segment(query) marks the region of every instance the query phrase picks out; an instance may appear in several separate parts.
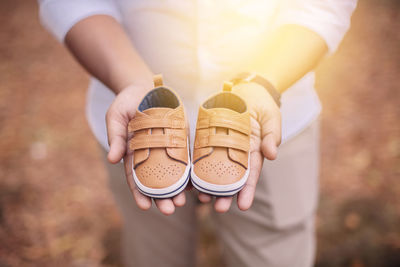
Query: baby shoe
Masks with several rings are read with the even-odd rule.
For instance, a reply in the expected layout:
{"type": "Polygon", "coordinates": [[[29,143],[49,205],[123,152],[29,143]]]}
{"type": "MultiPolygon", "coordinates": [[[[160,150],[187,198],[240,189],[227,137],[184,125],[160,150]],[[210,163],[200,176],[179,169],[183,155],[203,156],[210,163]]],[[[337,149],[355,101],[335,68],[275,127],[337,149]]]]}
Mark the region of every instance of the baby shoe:
{"type": "Polygon", "coordinates": [[[189,180],[190,164],[188,134],[189,133],[186,116],[182,102],[175,92],[171,89],[163,85],[161,74],[154,77],[154,88],[145,96],[139,105],[134,118],[129,122],[128,131],[130,135],[133,135],[129,142],[129,148],[133,151],[132,168],[133,178],[140,192],[152,198],[169,198],[174,196],[181,192],[186,186],[189,180]]]}
{"type": "Polygon", "coordinates": [[[231,91],[232,84],[225,82],[223,92],[218,93],[210,97],[200,106],[197,121],[191,175],[191,180],[194,187],[200,191],[209,194],[219,196],[230,196],[235,194],[240,191],[246,182],[249,174],[249,160],[250,138],[251,129],[250,126],[250,116],[245,101],[239,96],[231,91]]]}

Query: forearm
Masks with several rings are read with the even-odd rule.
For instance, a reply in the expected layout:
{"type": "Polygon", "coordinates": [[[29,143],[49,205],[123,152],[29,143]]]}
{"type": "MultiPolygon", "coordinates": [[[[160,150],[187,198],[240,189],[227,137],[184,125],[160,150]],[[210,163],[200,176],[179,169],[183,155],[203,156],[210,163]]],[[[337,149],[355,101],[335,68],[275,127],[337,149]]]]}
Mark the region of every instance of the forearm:
{"type": "Polygon", "coordinates": [[[275,32],[271,37],[265,49],[265,53],[260,56],[254,69],[270,81],[280,92],[284,91],[315,67],[322,57],[327,53],[328,49],[324,40],[316,33],[301,26],[293,25],[284,25],[275,32]]]}
{"type": "Polygon", "coordinates": [[[151,87],[152,83],[152,74],[128,38],[122,27],[116,20],[109,16],[103,15],[96,15],[87,18],[75,24],[67,34],[65,40],[66,45],[75,57],[88,72],[101,81],[117,94],[127,86],[133,84],[146,88],[151,87]]]}

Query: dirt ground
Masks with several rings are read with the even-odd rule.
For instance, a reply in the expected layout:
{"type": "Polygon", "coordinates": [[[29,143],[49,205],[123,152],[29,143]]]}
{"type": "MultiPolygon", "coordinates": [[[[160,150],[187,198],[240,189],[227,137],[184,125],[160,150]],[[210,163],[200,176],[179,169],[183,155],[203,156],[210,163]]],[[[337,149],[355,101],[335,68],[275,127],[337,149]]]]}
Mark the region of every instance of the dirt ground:
{"type": "MultiPolygon", "coordinates": [[[[119,253],[120,218],[107,187],[107,180],[99,148],[88,127],[85,118],[85,97],[88,77],[62,46],[58,43],[39,25],[36,2],[32,0],[1,0],[0,5],[0,266],[120,266],[119,253]]],[[[353,18],[352,27],[336,54],[327,58],[318,68],[316,85],[324,107],[322,115],[322,159],[320,204],[317,221],[318,239],[317,267],[347,266],[352,267],[389,267],[400,266],[400,32],[400,0],[361,0],[353,18]]],[[[202,226],[198,254],[199,266],[222,266],[214,236],[207,220],[208,205],[198,209],[202,226]]]]}

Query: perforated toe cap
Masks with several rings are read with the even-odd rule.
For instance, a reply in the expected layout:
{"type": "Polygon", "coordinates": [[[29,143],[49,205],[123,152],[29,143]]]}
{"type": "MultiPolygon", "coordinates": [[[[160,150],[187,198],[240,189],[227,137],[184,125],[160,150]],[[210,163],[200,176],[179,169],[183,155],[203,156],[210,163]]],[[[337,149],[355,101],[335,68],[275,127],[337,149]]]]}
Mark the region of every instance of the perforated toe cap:
{"type": "Polygon", "coordinates": [[[141,184],[147,187],[152,188],[164,188],[172,185],[178,181],[184,175],[187,165],[183,163],[176,160],[170,158],[165,151],[165,149],[153,149],[150,153],[150,157],[144,162],[138,165],[135,169],[135,173],[137,177],[141,184]]]}
{"type": "Polygon", "coordinates": [[[185,165],[176,161],[175,163],[158,163],[154,165],[139,165],[135,170],[136,175],[139,180],[144,186],[152,188],[164,188],[170,186],[176,182],[181,178],[184,173],[185,169],[185,165]]]}
{"type": "Polygon", "coordinates": [[[236,163],[229,160],[223,159],[217,159],[217,157],[210,156],[199,160],[194,164],[194,173],[201,179],[209,183],[221,185],[230,184],[234,183],[241,179],[245,175],[246,169],[242,166],[236,163]]]}

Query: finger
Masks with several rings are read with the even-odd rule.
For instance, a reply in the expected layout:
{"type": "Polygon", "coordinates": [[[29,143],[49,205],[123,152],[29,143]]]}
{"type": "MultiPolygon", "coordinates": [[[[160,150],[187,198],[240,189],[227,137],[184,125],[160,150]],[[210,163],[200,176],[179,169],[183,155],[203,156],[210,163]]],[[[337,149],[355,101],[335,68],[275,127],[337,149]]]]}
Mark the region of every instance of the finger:
{"type": "Polygon", "coordinates": [[[264,157],[270,160],[275,160],[277,156],[278,150],[278,148],[276,144],[276,138],[272,135],[274,134],[267,134],[263,139],[261,145],[261,150],[263,154],[264,157]]]}
{"type": "Polygon", "coordinates": [[[139,208],[143,210],[147,210],[151,208],[152,204],[151,198],[142,194],[137,188],[137,187],[132,188],[131,186],[130,188],[136,203],[139,208]]]}
{"type": "Polygon", "coordinates": [[[108,154],[108,160],[112,163],[118,163],[126,153],[126,144],[127,132],[126,132],[128,121],[125,121],[111,106],[110,109],[107,113],[106,120],[108,140],[110,146],[110,150],[108,154]]]}
{"type": "Polygon", "coordinates": [[[185,189],[187,191],[189,191],[193,189],[193,186],[191,182],[189,181],[185,189]]]}
{"type": "Polygon", "coordinates": [[[185,191],[184,193],[184,191],[180,193],[172,198],[172,200],[175,206],[180,207],[185,205],[186,201],[185,191]]]}
{"type": "Polygon", "coordinates": [[[250,208],[253,202],[255,193],[256,186],[260,175],[263,159],[262,155],[260,152],[256,151],[251,153],[250,158],[250,171],[249,176],[245,185],[241,191],[239,192],[237,200],[237,204],[240,210],[246,210],[250,208]]]}
{"type": "Polygon", "coordinates": [[[155,201],[156,205],[161,212],[165,215],[169,215],[173,214],[175,210],[175,206],[172,200],[170,199],[155,199],[155,201]]]}
{"type": "Polygon", "coordinates": [[[261,148],[262,153],[263,151],[263,156],[271,160],[275,159],[277,155],[277,149],[281,141],[281,116],[279,111],[272,113],[273,115],[261,123],[261,141],[262,139],[261,148]]]}
{"type": "Polygon", "coordinates": [[[233,198],[234,197],[217,197],[217,198],[214,204],[214,208],[217,212],[222,213],[223,213],[227,212],[230,208],[233,198]]]}
{"type": "Polygon", "coordinates": [[[199,192],[198,197],[200,201],[200,202],[205,203],[207,203],[211,201],[212,200],[212,196],[201,192],[199,192]]]}
{"type": "Polygon", "coordinates": [[[133,180],[132,175],[132,168],[131,170],[132,162],[132,155],[129,155],[124,158],[124,163],[126,179],[133,196],[135,201],[139,208],[143,210],[147,210],[151,208],[152,202],[150,198],[144,195],[137,189],[136,185],[133,180]]]}
{"type": "Polygon", "coordinates": [[[152,204],[151,198],[142,194],[137,188],[132,178],[127,176],[127,182],[131,191],[135,201],[139,208],[143,210],[149,210],[152,204]]]}

